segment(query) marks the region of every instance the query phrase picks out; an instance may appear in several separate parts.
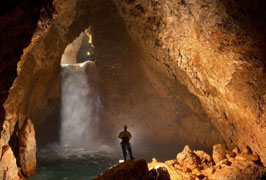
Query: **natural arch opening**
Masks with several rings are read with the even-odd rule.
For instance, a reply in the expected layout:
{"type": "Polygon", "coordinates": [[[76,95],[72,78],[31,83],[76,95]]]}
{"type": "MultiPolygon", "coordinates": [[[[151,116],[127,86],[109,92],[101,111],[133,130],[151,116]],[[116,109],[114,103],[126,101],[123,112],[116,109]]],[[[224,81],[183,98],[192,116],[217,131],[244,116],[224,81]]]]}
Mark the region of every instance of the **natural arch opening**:
{"type": "Polygon", "coordinates": [[[94,47],[92,43],[92,39],[91,35],[89,31],[91,31],[88,29],[83,32],[81,32],[79,36],[71,43],[68,45],[67,45],[66,49],[65,49],[61,59],[61,64],[75,64],[82,63],[86,61],[93,61],[95,60],[94,53],[94,47]]]}

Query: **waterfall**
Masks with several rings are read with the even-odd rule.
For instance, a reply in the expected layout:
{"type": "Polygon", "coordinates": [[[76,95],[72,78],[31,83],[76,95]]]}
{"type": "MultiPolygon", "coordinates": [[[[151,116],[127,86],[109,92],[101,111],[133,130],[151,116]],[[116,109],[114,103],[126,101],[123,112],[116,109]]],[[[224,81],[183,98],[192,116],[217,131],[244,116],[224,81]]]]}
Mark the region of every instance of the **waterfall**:
{"type": "Polygon", "coordinates": [[[61,134],[60,141],[61,145],[65,147],[78,148],[85,148],[90,150],[94,150],[97,145],[97,139],[99,124],[100,105],[101,105],[96,82],[96,68],[94,63],[88,61],[83,63],[77,64],[65,64],[61,65],[61,94],[62,98],[61,103],[61,134]]]}

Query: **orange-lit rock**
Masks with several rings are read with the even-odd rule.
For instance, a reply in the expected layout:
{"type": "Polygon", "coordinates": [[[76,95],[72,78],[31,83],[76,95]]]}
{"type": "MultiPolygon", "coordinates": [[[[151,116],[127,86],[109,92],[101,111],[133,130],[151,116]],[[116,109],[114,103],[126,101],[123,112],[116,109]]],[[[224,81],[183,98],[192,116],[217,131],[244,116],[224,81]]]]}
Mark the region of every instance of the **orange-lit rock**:
{"type": "Polygon", "coordinates": [[[20,180],[19,174],[16,163],[16,159],[10,147],[8,146],[5,146],[1,147],[2,151],[0,165],[0,179],[3,180],[20,180]]]}
{"type": "Polygon", "coordinates": [[[19,152],[18,161],[19,165],[24,175],[28,177],[33,175],[35,173],[36,163],[36,147],[35,134],[34,127],[30,119],[27,119],[24,124],[22,128],[19,132],[19,147],[18,154],[19,152]]]}
{"type": "MultiPolygon", "coordinates": [[[[166,168],[169,173],[172,180],[178,180],[183,179],[190,180],[194,179],[217,180],[249,180],[262,179],[266,177],[266,169],[263,165],[258,162],[253,162],[253,159],[235,157],[223,158],[217,159],[216,164],[212,163],[212,159],[210,155],[209,155],[203,151],[192,151],[187,145],[183,151],[177,155],[177,159],[167,161],[163,163],[159,162],[155,159],[150,163],[148,165],[150,169],[155,168],[162,167],[166,168]],[[194,163],[193,168],[187,168],[191,166],[191,162],[196,158],[194,156],[198,156],[197,158],[202,160],[198,163],[194,163]],[[186,162],[183,157],[186,157],[186,159],[190,159],[190,161],[186,160],[186,162]],[[182,163],[180,163],[180,159],[183,159],[182,163]],[[190,157],[194,154],[193,158],[190,157]]],[[[225,149],[223,151],[232,152],[225,149]]],[[[215,146],[213,149],[215,150],[215,146]]]]}
{"type": "Polygon", "coordinates": [[[120,14],[123,18],[130,36],[142,51],[145,55],[142,61],[152,66],[157,63],[165,65],[172,77],[188,88],[190,92],[197,96],[212,122],[222,135],[228,147],[232,147],[237,144],[241,148],[247,145],[257,154],[261,157],[262,161],[266,164],[266,143],[265,139],[266,133],[266,102],[265,90],[266,88],[265,60],[266,36],[265,24],[266,15],[264,10],[266,6],[265,2],[261,0],[251,1],[247,0],[239,1],[234,0],[230,1],[222,0],[217,1],[173,0],[154,0],[148,1],[136,0],[132,1],[116,0],[115,3],[120,14]]]}
{"type": "Polygon", "coordinates": [[[176,158],[178,163],[181,165],[190,169],[194,169],[195,168],[199,165],[200,161],[200,158],[188,147],[190,146],[185,146],[182,152],[177,154],[177,157],[176,158]]]}
{"type": "Polygon", "coordinates": [[[213,154],[212,156],[215,163],[216,163],[226,158],[226,151],[225,146],[221,144],[216,144],[218,145],[214,145],[213,148],[213,154]]]}

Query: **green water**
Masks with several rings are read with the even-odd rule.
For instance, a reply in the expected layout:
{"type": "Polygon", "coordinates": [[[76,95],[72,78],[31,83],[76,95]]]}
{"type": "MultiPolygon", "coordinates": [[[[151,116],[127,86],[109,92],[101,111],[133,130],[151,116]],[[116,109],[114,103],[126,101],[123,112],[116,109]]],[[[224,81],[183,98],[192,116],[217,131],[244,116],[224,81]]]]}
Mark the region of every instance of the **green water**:
{"type": "Polygon", "coordinates": [[[96,152],[92,152],[81,149],[76,150],[72,151],[60,149],[56,149],[46,148],[48,149],[40,150],[37,154],[37,165],[36,174],[28,180],[89,180],[105,171],[105,170],[118,163],[121,154],[110,153],[106,151],[96,152]]]}
{"type": "MultiPolygon", "coordinates": [[[[89,180],[99,175],[111,167],[118,163],[120,159],[123,159],[121,150],[119,146],[116,148],[111,148],[105,147],[100,150],[96,151],[89,151],[81,148],[77,149],[68,148],[57,145],[51,145],[44,148],[38,149],[37,158],[37,165],[36,174],[28,180],[89,180]]],[[[152,157],[156,157],[158,161],[163,161],[175,158],[178,147],[177,146],[161,145],[156,145],[147,151],[135,152],[141,149],[140,146],[134,145],[133,152],[136,159],[144,159],[148,161],[146,162],[151,162],[152,157]]]]}

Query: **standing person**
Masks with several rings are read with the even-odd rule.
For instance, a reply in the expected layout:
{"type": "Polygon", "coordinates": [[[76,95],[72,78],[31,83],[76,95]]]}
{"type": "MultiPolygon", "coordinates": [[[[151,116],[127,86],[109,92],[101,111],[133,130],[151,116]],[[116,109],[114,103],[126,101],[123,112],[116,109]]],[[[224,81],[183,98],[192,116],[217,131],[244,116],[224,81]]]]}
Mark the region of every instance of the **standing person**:
{"type": "Polygon", "coordinates": [[[129,155],[131,160],[135,160],[134,159],[132,152],[131,146],[129,140],[130,142],[131,137],[132,137],[130,132],[128,131],[127,130],[127,125],[124,126],[124,131],[120,132],[119,136],[117,137],[123,140],[122,141],[120,144],[121,144],[124,158],[125,162],[127,159],[127,149],[129,153],[129,155]]]}

